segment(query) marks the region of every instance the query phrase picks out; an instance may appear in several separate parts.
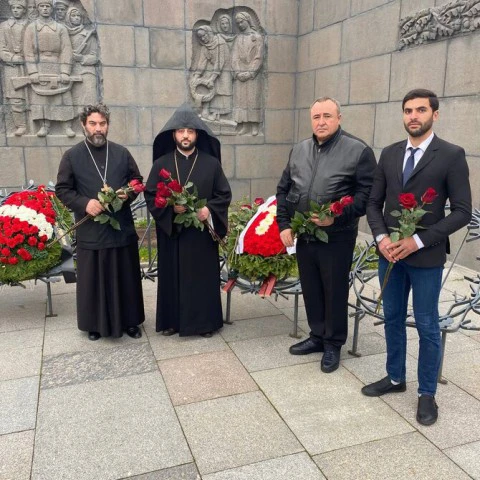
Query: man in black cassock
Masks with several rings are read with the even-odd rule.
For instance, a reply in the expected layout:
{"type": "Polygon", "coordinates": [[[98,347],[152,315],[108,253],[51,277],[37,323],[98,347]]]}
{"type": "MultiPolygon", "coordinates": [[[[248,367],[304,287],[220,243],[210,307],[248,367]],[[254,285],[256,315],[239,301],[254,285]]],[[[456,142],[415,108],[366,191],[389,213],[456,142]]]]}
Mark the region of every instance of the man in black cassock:
{"type": "Polygon", "coordinates": [[[178,332],[180,336],[199,335],[209,337],[223,325],[223,320],[220,293],[220,275],[218,245],[213,239],[207,228],[202,231],[192,226],[187,228],[174,223],[175,215],[184,211],[184,207],[179,205],[157,208],[155,204],[157,184],[163,180],[159,175],[160,169],[166,169],[182,186],[191,181],[198,190],[198,198],[207,200],[206,207],[198,210],[197,215],[200,221],[211,221],[216,234],[221,238],[226,235],[228,209],[231,199],[231,190],[221,166],[220,144],[208,127],[188,105],[184,104],[177,110],[157,136],[153,146],[154,163],[146,185],[145,198],[149,209],[156,222],[158,257],[158,278],[156,331],[171,335],[178,332]]]}
{"type": "MultiPolygon", "coordinates": [[[[125,201],[119,211],[112,214],[119,223],[121,230],[116,230],[108,223],[102,224],[90,218],[76,229],[77,250],[77,317],[79,330],[89,332],[89,340],[96,340],[102,336],[121,337],[124,331],[132,338],[140,338],[142,334],[138,326],[145,320],[138,250],[138,237],[135,230],[130,204],[136,195],[129,194],[128,198],[122,195],[125,201]]],[[[127,185],[132,179],[143,180],[135,161],[128,150],[122,146],[107,140],[110,112],[104,104],[86,106],[80,116],[86,139],[65,152],[59,166],[56,188],[56,194],[63,203],[74,212],[76,222],[89,214],[94,217],[105,212],[97,198],[98,193],[105,184],[116,190],[127,185]]]]}

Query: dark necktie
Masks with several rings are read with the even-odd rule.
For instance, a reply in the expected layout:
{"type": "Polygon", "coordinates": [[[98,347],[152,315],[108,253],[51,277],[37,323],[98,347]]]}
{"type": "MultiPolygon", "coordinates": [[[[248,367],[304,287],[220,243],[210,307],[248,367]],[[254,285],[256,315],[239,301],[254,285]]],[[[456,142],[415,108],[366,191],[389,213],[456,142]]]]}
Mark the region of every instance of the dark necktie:
{"type": "Polygon", "coordinates": [[[404,187],[410,177],[414,169],[415,163],[415,154],[418,149],[419,151],[419,148],[417,148],[409,147],[410,152],[411,152],[409,157],[408,158],[403,171],[403,183],[404,187]]]}

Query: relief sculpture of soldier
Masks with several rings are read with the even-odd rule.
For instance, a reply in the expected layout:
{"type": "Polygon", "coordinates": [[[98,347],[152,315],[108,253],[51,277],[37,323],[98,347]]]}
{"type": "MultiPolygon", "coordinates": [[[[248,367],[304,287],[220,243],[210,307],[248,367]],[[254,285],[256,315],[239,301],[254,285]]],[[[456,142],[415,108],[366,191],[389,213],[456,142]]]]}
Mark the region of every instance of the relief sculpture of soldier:
{"type": "Polygon", "coordinates": [[[72,75],[74,78],[80,76],[82,82],[73,82],[72,91],[73,104],[81,110],[83,105],[93,104],[97,103],[96,75],[96,65],[98,62],[98,42],[95,30],[85,28],[85,20],[84,13],[78,8],[72,7],[68,9],[65,19],[65,25],[69,33],[73,51],[73,62],[72,75]]]}
{"type": "Polygon", "coordinates": [[[12,17],[0,25],[0,58],[3,64],[3,81],[4,96],[11,112],[13,124],[15,128],[13,133],[17,136],[21,136],[25,134],[26,130],[26,102],[25,87],[16,88],[15,79],[25,75],[24,68],[25,64],[23,52],[23,39],[28,20],[27,19],[27,0],[9,0],[12,17]]]}
{"type": "Polygon", "coordinates": [[[239,135],[250,134],[256,136],[259,132],[259,126],[261,121],[262,77],[260,73],[264,57],[264,41],[262,35],[258,33],[249,13],[245,12],[235,14],[235,21],[239,31],[232,46],[232,67],[234,82],[234,103],[233,118],[238,124],[238,131],[239,135]]]}
{"type": "Polygon", "coordinates": [[[54,8],[55,20],[58,22],[65,24],[67,16],[67,12],[71,5],[69,1],[67,0],[55,0],[54,8]]]}
{"type": "Polygon", "coordinates": [[[202,110],[201,117],[213,121],[219,121],[222,116],[229,114],[232,110],[232,81],[230,67],[231,63],[230,56],[230,50],[222,36],[215,34],[210,26],[200,26],[195,32],[201,46],[197,61],[190,82],[190,88],[194,99],[197,94],[196,90],[199,85],[202,85],[208,89],[208,94],[202,95],[200,99],[202,106],[202,110]]]}
{"type": "Polygon", "coordinates": [[[36,5],[39,17],[27,26],[25,33],[24,50],[25,54],[26,68],[29,77],[25,83],[30,85],[30,100],[31,118],[40,125],[36,135],[43,138],[48,134],[52,121],[63,122],[65,134],[69,137],[74,137],[75,133],[72,129],[72,121],[74,117],[74,111],[71,92],[72,81],[81,81],[81,78],[75,78],[70,76],[72,68],[73,58],[72,46],[67,28],[52,18],[53,12],[53,0],[36,0],[36,5]]]}

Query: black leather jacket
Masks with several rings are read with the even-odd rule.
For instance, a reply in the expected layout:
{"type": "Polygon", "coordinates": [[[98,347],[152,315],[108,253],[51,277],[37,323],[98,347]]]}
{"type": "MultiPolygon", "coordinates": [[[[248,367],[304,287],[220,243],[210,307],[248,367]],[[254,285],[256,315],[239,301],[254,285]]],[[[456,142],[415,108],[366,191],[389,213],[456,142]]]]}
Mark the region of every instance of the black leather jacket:
{"type": "Polygon", "coordinates": [[[290,227],[290,221],[296,211],[304,212],[310,210],[310,200],[321,204],[331,201],[335,201],[346,195],[354,196],[354,203],[346,207],[342,215],[335,218],[334,224],[324,229],[330,237],[331,233],[348,231],[357,233],[358,219],[365,214],[366,206],[373,180],[373,176],[376,165],[374,153],[364,142],[339,128],[335,134],[323,144],[319,144],[315,136],[301,142],[294,146],[290,153],[289,161],[283,173],[277,188],[277,222],[281,231],[290,227]]]}

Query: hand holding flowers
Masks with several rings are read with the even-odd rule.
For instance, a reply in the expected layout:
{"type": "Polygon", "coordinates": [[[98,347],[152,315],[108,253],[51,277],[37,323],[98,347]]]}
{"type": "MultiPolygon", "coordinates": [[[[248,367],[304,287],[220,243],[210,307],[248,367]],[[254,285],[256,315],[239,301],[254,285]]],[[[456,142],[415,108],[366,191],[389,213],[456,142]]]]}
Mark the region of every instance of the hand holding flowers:
{"type": "Polygon", "coordinates": [[[421,205],[418,204],[414,194],[410,193],[401,193],[399,196],[399,201],[402,211],[394,210],[390,212],[391,216],[398,218],[399,227],[390,227],[392,231],[385,249],[383,245],[378,245],[381,252],[389,262],[376,307],[375,314],[379,312],[384,291],[395,262],[406,257],[417,249],[415,241],[412,237],[417,229],[425,229],[418,224],[426,213],[430,213],[423,208],[426,205],[432,204],[438,195],[434,189],[429,186],[421,198],[421,205]],[[414,248],[409,250],[407,240],[414,243],[414,248]]]}
{"type": "Polygon", "coordinates": [[[335,202],[329,202],[320,205],[315,202],[311,201],[310,206],[311,210],[305,213],[296,211],[291,223],[292,230],[295,236],[306,234],[313,236],[323,242],[328,243],[328,234],[321,228],[333,224],[334,217],[341,215],[345,207],[352,204],[354,200],[352,196],[345,196],[335,202]]]}
{"type": "Polygon", "coordinates": [[[164,180],[157,184],[157,188],[155,200],[155,206],[161,209],[173,205],[173,209],[176,214],[174,223],[182,225],[186,228],[192,226],[203,231],[209,212],[206,206],[206,199],[198,199],[198,193],[197,189],[192,182],[188,182],[184,187],[177,180],[172,178],[171,173],[162,167],[158,175],[164,180]],[[192,192],[188,191],[192,188],[192,192]]]}

